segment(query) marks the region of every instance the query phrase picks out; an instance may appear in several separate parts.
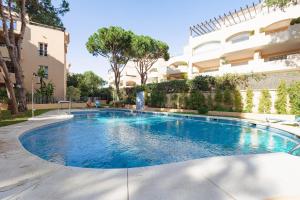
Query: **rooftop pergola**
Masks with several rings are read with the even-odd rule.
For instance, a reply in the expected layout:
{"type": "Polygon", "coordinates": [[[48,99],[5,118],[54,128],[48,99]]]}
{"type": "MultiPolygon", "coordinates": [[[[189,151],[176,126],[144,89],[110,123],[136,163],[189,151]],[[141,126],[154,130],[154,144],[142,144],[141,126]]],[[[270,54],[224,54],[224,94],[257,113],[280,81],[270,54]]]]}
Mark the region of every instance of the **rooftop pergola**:
{"type": "Polygon", "coordinates": [[[194,37],[200,36],[211,32],[219,30],[223,27],[226,27],[234,25],[255,18],[255,17],[263,8],[263,3],[259,0],[258,4],[253,2],[251,5],[246,5],[243,9],[242,7],[238,10],[230,11],[226,14],[225,12],[224,14],[218,16],[195,25],[190,26],[190,34],[193,38],[194,37]]]}

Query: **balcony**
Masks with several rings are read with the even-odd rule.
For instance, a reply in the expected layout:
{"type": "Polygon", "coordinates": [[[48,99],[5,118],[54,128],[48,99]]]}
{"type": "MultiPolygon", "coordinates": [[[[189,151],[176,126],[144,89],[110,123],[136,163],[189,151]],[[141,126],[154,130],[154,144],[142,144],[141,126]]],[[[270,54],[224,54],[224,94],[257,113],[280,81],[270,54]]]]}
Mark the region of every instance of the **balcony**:
{"type": "Polygon", "coordinates": [[[183,66],[173,67],[168,67],[167,70],[167,74],[178,74],[187,73],[188,71],[188,66],[182,65],[183,66]]]}
{"type": "Polygon", "coordinates": [[[248,50],[250,54],[255,50],[262,50],[271,46],[276,45],[280,45],[284,43],[295,44],[300,44],[300,23],[295,25],[291,26],[286,30],[270,34],[262,33],[256,33],[255,35],[248,37],[250,39],[239,42],[234,43],[230,42],[221,43],[220,47],[214,50],[207,51],[197,55],[192,55],[192,63],[202,62],[209,60],[218,59],[223,56],[230,55],[234,56],[238,52],[244,52],[248,50]]]}
{"type": "Polygon", "coordinates": [[[287,55],[285,59],[282,59],[270,61],[265,61],[262,59],[249,61],[248,64],[233,66],[231,64],[227,64],[220,67],[218,71],[206,72],[198,74],[196,75],[204,75],[217,76],[221,76],[228,73],[236,73],[240,74],[255,73],[271,72],[275,71],[288,70],[299,68],[300,64],[300,54],[290,54],[292,55],[287,55]]]}

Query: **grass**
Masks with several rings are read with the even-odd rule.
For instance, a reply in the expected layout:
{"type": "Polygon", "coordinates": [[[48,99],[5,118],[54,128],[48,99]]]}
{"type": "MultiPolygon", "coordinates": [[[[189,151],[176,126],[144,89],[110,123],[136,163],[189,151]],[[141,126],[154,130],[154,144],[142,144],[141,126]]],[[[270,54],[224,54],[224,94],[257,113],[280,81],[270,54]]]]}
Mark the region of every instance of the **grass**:
{"type": "MultiPolygon", "coordinates": [[[[5,111],[0,111],[0,127],[6,126],[23,122],[29,120],[27,119],[31,117],[31,110],[29,110],[23,113],[21,113],[17,115],[13,115],[7,110],[3,110],[5,111]]],[[[35,116],[40,115],[49,111],[49,109],[43,109],[39,110],[35,110],[35,116]]]]}

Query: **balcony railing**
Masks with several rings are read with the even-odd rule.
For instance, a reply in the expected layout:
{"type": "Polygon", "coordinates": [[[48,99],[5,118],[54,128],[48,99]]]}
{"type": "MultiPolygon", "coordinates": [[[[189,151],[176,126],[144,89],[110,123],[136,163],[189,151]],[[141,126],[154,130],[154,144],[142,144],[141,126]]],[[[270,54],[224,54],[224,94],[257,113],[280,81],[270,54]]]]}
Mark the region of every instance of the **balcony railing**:
{"type": "Polygon", "coordinates": [[[286,56],[285,60],[283,56],[282,59],[267,61],[265,61],[262,59],[256,61],[254,60],[248,62],[250,63],[247,64],[237,65],[233,67],[231,64],[227,64],[220,67],[218,71],[216,71],[200,73],[197,75],[202,75],[219,76],[223,75],[227,73],[237,73],[241,74],[250,73],[259,73],[284,70],[291,69],[293,69],[299,66],[300,66],[300,54],[291,54],[286,56]]]}
{"type": "Polygon", "coordinates": [[[288,30],[282,31],[275,33],[271,34],[259,33],[249,37],[249,40],[246,40],[236,43],[227,42],[220,45],[220,48],[207,52],[197,55],[193,55],[192,60],[193,63],[205,61],[206,60],[219,59],[222,55],[239,51],[243,50],[250,49],[257,47],[261,47],[266,46],[273,44],[279,44],[284,43],[288,41],[299,41],[300,37],[300,24],[295,24],[297,25],[290,26],[288,30]]]}

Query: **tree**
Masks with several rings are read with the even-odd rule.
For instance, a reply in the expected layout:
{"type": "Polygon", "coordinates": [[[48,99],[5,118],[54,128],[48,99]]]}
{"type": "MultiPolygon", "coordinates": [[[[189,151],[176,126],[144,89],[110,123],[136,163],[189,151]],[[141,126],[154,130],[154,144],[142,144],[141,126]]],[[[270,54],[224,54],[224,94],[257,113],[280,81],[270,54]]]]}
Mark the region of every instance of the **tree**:
{"type": "Polygon", "coordinates": [[[111,69],[114,73],[115,83],[115,87],[118,100],[121,96],[119,87],[121,74],[131,57],[131,43],[133,35],[132,31],[126,31],[120,27],[116,27],[112,26],[113,27],[99,29],[96,33],[89,37],[88,41],[86,44],[87,49],[92,55],[96,56],[100,55],[108,59],[110,63],[111,69]]]}
{"type": "Polygon", "coordinates": [[[215,93],[214,99],[216,104],[215,103],[216,109],[217,110],[222,110],[223,108],[222,109],[223,95],[222,90],[220,88],[216,88],[215,93]]]}
{"type": "Polygon", "coordinates": [[[67,76],[67,87],[72,86],[76,88],[78,88],[79,87],[80,81],[82,78],[82,74],[76,73],[68,73],[67,76]]]}
{"type": "Polygon", "coordinates": [[[76,88],[73,86],[69,86],[67,89],[67,98],[71,101],[76,101],[80,99],[81,94],[80,89],[76,88]]]}
{"type": "Polygon", "coordinates": [[[254,108],[253,100],[254,94],[252,89],[250,88],[248,88],[246,92],[246,104],[245,111],[249,113],[252,112],[253,106],[254,108]]]}
{"type": "Polygon", "coordinates": [[[47,76],[45,68],[41,67],[40,67],[37,72],[37,76],[39,77],[40,90],[42,90],[45,86],[46,84],[44,80],[45,78],[46,80],[47,76]]]}
{"type": "Polygon", "coordinates": [[[261,95],[260,97],[258,111],[261,113],[270,113],[272,104],[271,100],[271,96],[269,90],[267,89],[265,89],[261,91],[261,95]]]}
{"type": "Polygon", "coordinates": [[[63,27],[63,24],[61,19],[60,16],[62,16],[70,10],[68,1],[64,0],[61,0],[59,6],[57,7],[54,6],[51,0],[27,0],[26,5],[27,12],[31,21],[52,26],[63,27]]]}
{"type": "Polygon", "coordinates": [[[287,112],[287,100],[288,92],[287,90],[286,83],[285,81],[281,81],[277,89],[277,98],[275,102],[275,107],[277,111],[278,114],[286,114],[287,112]]]}
{"type": "Polygon", "coordinates": [[[87,71],[83,73],[79,80],[79,87],[81,91],[81,95],[84,96],[95,96],[95,94],[99,92],[100,88],[104,86],[106,83],[104,80],[93,72],[91,71],[87,71]]]}
{"type": "Polygon", "coordinates": [[[233,106],[233,103],[232,90],[231,90],[227,88],[224,90],[224,103],[229,110],[232,111],[233,109],[232,110],[233,106]]]}
{"type": "Polygon", "coordinates": [[[297,82],[293,84],[290,87],[288,93],[289,91],[289,99],[291,100],[289,100],[291,108],[291,113],[294,114],[299,115],[300,113],[300,82],[297,82]]]}
{"type": "Polygon", "coordinates": [[[298,1],[295,0],[265,0],[265,4],[268,6],[273,6],[278,7],[282,9],[288,5],[290,3],[294,3],[298,1]]]}
{"type": "MultiPolygon", "coordinates": [[[[15,73],[16,83],[19,100],[19,111],[23,112],[27,110],[26,97],[26,93],[24,85],[24,77],[22,68],[20,64],[21,58],[21,52],[24,35],[26,27],[26,21],[25,0],[18,0],[19,6],[18,13],[15,12],[16,8],[16,5],[13,0],[9,0],[4,2],[0,0],[0,14],[2,22],[3,34],[4,39],[9,55],[11,61],[14,68],[15,73]],[[16,38],[14,27],[15,20],[20,20],[21,24],[21,28],[20,32],[16,38]]],[[[0,55],[0,63],[2,67],[5,82],[12,105],[12,111],[14,114],[18,112],[17,105],[16,96],[15,96],[12,84],[10,80],[8,70],[2,55],[0,55]]]]}
{"type": "Polygon", "coordinates": [[[140,76],[141,80],[141,85],[142,85],[146,84],[147,80],[147,76],[149,71],[157,60],[160,58],[164,58],[164,60],[168,60],[170,56],[169,55],[168,50],[169,48],[167,44],[163,42],[154,39],[148,36],[140,35],[141,36],[135,35],[134,34],[132,41],[131,46],[133,61],[135,62],[136,66],[135,66],[140,76]]]}
{"type": "Polygon", "coordinates": [[[240,112],[242,112],[243,108],[242,97],[240,91],[236,89],[235,91],[234,89],[234,105],[235,111],[240,112]]]}

